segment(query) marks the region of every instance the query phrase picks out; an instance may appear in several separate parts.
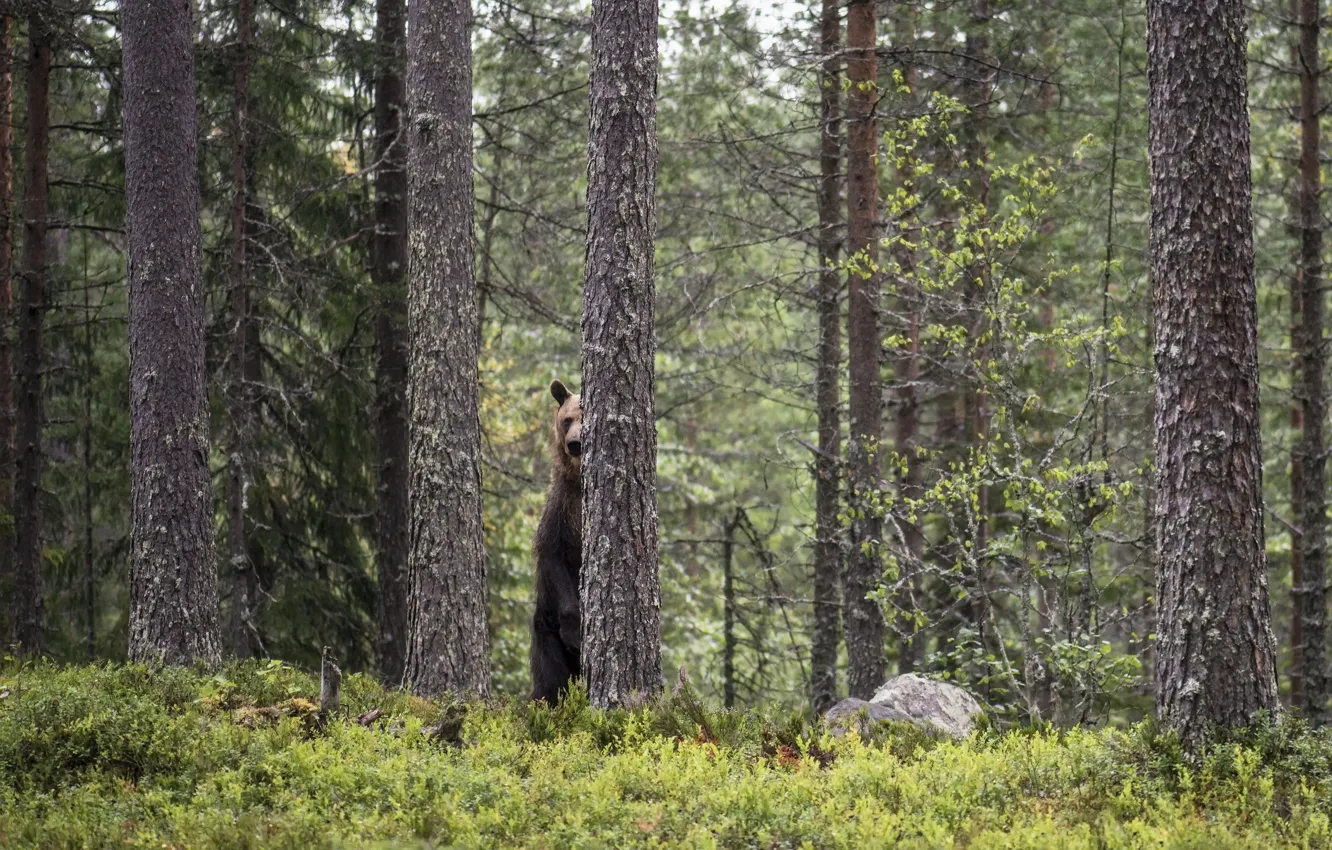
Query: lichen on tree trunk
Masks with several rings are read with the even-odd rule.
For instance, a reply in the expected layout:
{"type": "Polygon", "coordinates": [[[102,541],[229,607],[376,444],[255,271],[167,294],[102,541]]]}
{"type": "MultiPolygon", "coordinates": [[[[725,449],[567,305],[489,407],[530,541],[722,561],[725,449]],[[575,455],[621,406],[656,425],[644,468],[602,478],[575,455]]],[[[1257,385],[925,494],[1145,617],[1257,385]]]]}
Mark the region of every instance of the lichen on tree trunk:
{"type": "Polygon", "coordinates": [[[582,335],[583,479],[582,660],[589,696],[596,706],[618,706],[661,689],[658,523],[655,486],[656,440],[654,400],[654,249],[658,155],[656,129],[657,47],[657,0],[593,0],[588,189],[588,231],[582,335]]]}
{"type": "Polygon", "coordinates": [[[189,0],[124,0],[121,7],[129,280],[129,330],[131,389],[132,508],[129,655],[132,660],[182,664],[198,659],[215,664],[220,657],[211,483],[208,464],[208,415],[205,377],[204,294],[201,275],[200,196],[197,178],[197,129],[193,26],[189,0]]]}
{"type": "Polygon", "coordinates": [[[482,518],[477,319],[473,262],[472,94],[470,37],[472,13],[468,0],[419,0],[409,5],[408,47],[410,271],[408,301],[409,357],[409,592],[407,681],[418,694],[433,695],[447,692],[487,695],[491,689],[488,650],[486,565],[482,518]]]}

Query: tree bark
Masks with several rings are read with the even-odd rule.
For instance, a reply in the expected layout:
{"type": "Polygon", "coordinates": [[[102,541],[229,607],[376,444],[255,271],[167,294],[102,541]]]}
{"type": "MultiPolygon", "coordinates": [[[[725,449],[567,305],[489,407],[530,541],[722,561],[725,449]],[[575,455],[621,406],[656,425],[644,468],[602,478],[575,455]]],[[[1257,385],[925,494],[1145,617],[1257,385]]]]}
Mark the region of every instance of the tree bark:
{"type": "Polygon", "coordinates": [[[246,528],[247,489],[250,482],[251,451],[255,428],[254,388],[246,369],[252,364],[249,350],[251,315],[247,254],[249,231],[247,224],[250,73],[250,55],[253,36],[253,6],[251,0],[238,0],[236,53],[233,63],[232,207],[231,212],[232,242],[230,293],[231,322],[230,383],[228,389],[229,425],[227,461],[228,575],[231,587],[231,620],[228,628],[233,656],[242,659],[252,657],[258,649],[255,607],[258,588],[254,566],[250,562],[246,528]]]}
{"type": "Polygon", "coordinates": [[[25,655],[42,651],[42,610],[41,486],[44,461],[41,440],[44,414],[42,392],[43,321],[45,308],[46,246],[48,208],[49,92],[51,65],[50,33],[35,15],[29,21],[30,61],[27,90],[27,126],[25,134],[24,236],[21,279],[22,309],[18,317],[19,359],[17,373],[15,516],[15,569],[13,638],[25,655]]]}
{"type": "Polygon", "coordinates": [[[848,5],[847,46],[849,79],[847,171],[848,177],[848,331],[850,394],[850,429],[849,456],[852,512],[850,548],[844,581],[845,604],[844,625],[848,656],[849,695],[868,700],[885,678],[884,643],[886,624],[878,602],[865,597],[879,585],[882,571],[879,548],[882,534],[882,519],[876,506],[880,480],[883,391],[880,363],[881,352],[879,243],[878,140],[875,106],[879,98],[876,50],[877,42],[876,6],[872,0],[855,0],[848,5]]]}
{"type": "Polygon", "coordinates": [[[204,296],[201,275],[200,198],[197,176],[197,128],[193,27],[189,0],[123,0],[121,18],[123,55],[131,379],[132,513],[129,655],[132,660],[182,664],[198,659],[215,664],[220,658],[212,503],[208,458],[208,415],[205,373],[204,296]]]}
{"type": "Polygon", "coordinates": [[[1302,437],[1298,451],[1302,484],[1299,547],[1302,563],[1302,590],[1300,597],[1303,624],[1303,709],[1310,722],[1318,726],[1327,722],[1328,682],[1325,653],[1326,637],[1326,468],[1324,424],[1326,418],[1324,312],[1320,167],[1320,80],[1322,61],[1319,52],[1320,4],[1317,0],[1299,0],[1300,43],[1298,53],[1300,92],[1301,154],[1298,190],[1300,252],[1297,276],[1300,286],[1301,331],[1298,336],[1302,437]]]}
{"type": "Polygon", "coordinates": [[[588,233],[582,327],[584,531],[581,594],[583,609],[583,666],[591,702],[600,707],[620,706],[661,689],[658,527],[655,485],[656,443],[654,400],[654,242],[656,222],[655,192],[658,160],[655,100],[658,68],[656,0],[593,0],[588,187],[588,233]]]}
{"type": "Polygon", "coordinates": [[[84,363],[82,441],[82,489],[83,551],[85,622],[85,650],[88,661],[95,661],[97,652],[97,578],[94,542],[92,473],[93,469],[93,407],[94,379],[96,366],[93,333],[94,316],[91,303],[90,286],[83,287],[83,309],[84,363]]]}
{"type": "Polygon", "coordinates": [[[402,0],[377,0],[378,71],[375,100],[376,142],[375,206],[376,226],[371,273],[378,300],[376,323],[376,395],[377,487],[376,524],[378,591],[376,661],[378,676],[386,683],[397,684],[402,681],[407,651],[408,478],[407,359],[405,284],[408,264],[407,141],[400,133],[405,104],[404,82],[405,4],[402,0]]]}
{"type": "Polygon", "coordinates": [[[1278,708],[1263,532],[1259,400],[1244,7],[1241,0],[1152,0],[1148,8],[1149,142],[1152,175],[1151,263],[1154,285],[1156,386],[1156,453],[1155,534],[1158,569],[1158,617],[1157,710],[1161,720],[1193,748],[1201,743],[1209,725],[1244,726],[1261,710],[1278,708]]]}
{"type": "MultiPolygon", "coordinates": [[[[990,188],[990,177],[986,165],[989,154],[986,138],[990,99],[993,95],[993,72],[987,57],[989,44],[990,8],[988,0],[973,0],[970,20],[964,47],[970,60],[968,67],[970,96],[966,152],[972,196],[971,201],[981,218],[977,227],[987,228],[990,188]]],[[[975,528],[972,550],[975,560],[971,605],[971,617],[986,650],[992,650],[1000,638],[990,633],[989,580],[986,569],[989,532],[990,493],[988,484],[980,483],[977,488],[975,528]]],[[[986,252],[982,251],[981,261],[968,272],[968,283],[974,284],[974,290],[965,294],[971,309],[970,339],[979,341],[986,333],[986,301],[990,278],[986,252]]],[[[978,375],[976,385],[972,387],[968,417],[971,427],[971,444],[981,456],[987,454],[991,418],[988,393],[982,376],[978,375]]],[[[989,361],[989,353],[983,347],[968,355],[982,362],[989,361]]]]}
{"type": "Polygon", "coordinates": [[[473,265],[472,90],[470,33],[473,14],[468,0],[420,0],[409,5],[407,96],[410,110],[409,235],[411,249],[408,304],[409,344],[409,625],[406,679],[418,694],[467,693],[485,696],[490,690],[485,549],[482,521],[476,296],[473,265]]]}
{"type": "Polygon", "coordinates": [[[818,451],[814,460],[816,495],[816,534],[814,556],[814,624],[811,653],[811,691],[813,712],[820,714],[830,709],[837,699],[837,666],[840,624],[839,574],[841,569],[840,526],[839,518],[841,447],[840,398],[841,339],[840,330],[840,271],[842,180],[841,169],[840,62],[841,44],[840,1],[822,0],[819,50],[823,57],[820,75],[820,180],[818,194],[819,232],[819,270],[817,296],[819,343],[816,367],[816,399],[819,427],[818,451]]]}
{"type": "MultiPolygon", "coordinates": [[[[910,233],[915,221],[915,212],[911,209],[898,224],[907,242],[898,242],[894,252],[898,278],[898,310],[906,323],[904,348],[897,357],[896,377],[898,405],[895,426],[895,449],[902,458],[905,471],[898,482],[898,495],[901,500],[920,498],[922,490],[922,464],[916,453],[920,440],[920,404],[918,390],[921,372],[920,357],[921,295],[915,274],[917,262],[915,249],[906,243],[919,239],[918,234],[910,233]]],[[[909,518],[910,511],[904,511],[897,519],[903,539],[897,608],[898,674],[905,674],[916,670],[923,650],[916,635],[915,607],[920,596],[921,574],[925,540],[919,522],[909,518]]],[[[899,3],[898,31],[900,44],[912,44],[915,39],[915,12],[909,3],[899,3]]],[[[914,155],[906,155],[897,171],[897,184],[909,197],[917,191],[914,155]]],[[[914,95],[917,85],[916,68],[908,62],[903,68],[903,85],[914,95]]]]}
{"type": "MultiPolygon", "coordinates": [[[[13,63],[12,18],[3,15],[0,19],[0,516],[0,584],[0,597],[12,598],[14,578],[14,535],[13,530],[14,484],[13,354],[10,331],[12,325],[13,195],[12,126],[13,104],[13,63]]],[[[0,611],[0,635],[11,636],[10,622],[12,611],[0,611]]]]}

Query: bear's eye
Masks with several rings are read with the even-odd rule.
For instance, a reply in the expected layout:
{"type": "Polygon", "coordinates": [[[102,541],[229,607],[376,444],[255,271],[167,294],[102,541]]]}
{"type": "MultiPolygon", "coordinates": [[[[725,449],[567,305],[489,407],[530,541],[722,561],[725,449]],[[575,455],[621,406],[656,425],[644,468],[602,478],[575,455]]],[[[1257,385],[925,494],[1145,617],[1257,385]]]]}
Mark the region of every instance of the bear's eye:
{"type": "Polygon", "coordinates": [[[567,417],[563,420],[563,424],[566,428],[571,425],[573,421],[573,417],[567,417]]]}

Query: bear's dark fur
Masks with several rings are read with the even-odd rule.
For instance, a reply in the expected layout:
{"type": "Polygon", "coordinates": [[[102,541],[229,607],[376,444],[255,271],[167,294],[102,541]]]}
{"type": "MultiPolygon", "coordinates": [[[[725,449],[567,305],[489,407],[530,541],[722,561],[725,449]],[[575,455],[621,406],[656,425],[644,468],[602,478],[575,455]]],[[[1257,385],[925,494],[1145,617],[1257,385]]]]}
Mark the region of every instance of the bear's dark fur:
{"type": "Polygon", "coordinates": [[[533,682],[532,698],[554,704],[572,679],[581,675],[581,627],[580,582],[582,537],[581,436],[581,396],[572,393],[559,381],[553,381],[550,390],[557,403],[551,442],[551,481],[545,507],[534,540],[536,587],[530,662],[533,682]]]}

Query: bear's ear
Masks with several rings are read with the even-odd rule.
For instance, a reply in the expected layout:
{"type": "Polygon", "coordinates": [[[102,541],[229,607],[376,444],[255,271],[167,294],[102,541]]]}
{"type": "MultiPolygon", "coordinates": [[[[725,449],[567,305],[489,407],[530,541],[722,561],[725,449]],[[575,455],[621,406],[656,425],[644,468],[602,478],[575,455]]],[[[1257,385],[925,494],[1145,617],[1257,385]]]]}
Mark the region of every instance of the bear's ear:
{"type": "Polygon", "coordinates": [[[565,385],[559,380],[554,380],[550,386],[551,393],[558,405],[563,405],[571,394],[565,385]]]}

